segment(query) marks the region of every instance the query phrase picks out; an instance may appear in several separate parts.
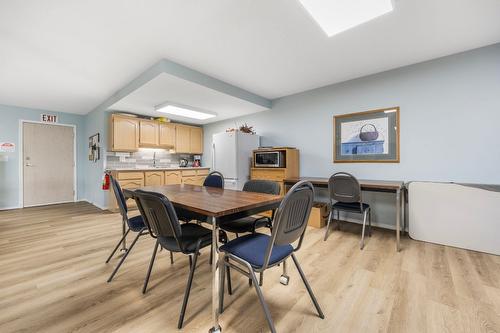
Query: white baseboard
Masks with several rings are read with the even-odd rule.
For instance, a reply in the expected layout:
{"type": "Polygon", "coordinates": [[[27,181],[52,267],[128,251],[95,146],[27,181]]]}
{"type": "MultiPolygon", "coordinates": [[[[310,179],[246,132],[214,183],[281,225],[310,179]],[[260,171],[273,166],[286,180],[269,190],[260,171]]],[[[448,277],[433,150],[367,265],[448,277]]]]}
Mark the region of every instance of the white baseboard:
{"type": "Polygon", "coordinates": [[[0,207],[0,211],[7,210],[11,210],[23,208],[19,206],[11,206],[9,207],[0,207]]]}

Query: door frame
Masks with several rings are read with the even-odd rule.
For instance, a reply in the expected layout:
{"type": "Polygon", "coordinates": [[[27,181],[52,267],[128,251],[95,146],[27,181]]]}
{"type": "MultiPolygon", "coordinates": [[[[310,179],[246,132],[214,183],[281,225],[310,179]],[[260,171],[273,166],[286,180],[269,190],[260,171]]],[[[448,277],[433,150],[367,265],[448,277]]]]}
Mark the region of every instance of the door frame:
{"type": "Polygon", "coordinates": [[[19,152],[18,156],[19,162],[19,207],[21,208],[39,206],[62,203],[64,202],[53,202],[40,205],[28,206],[24,206],[24,147],[23,143],[24,139],[24,124],[29,123],[58,126],[73,127],[73,145],[74,153],[73,160],[74,164],[73,171],[73,177],[74,181],[73,188],[74,193],[73,198],[73,202],[77,202],[77,155],[76,132],[76,125],[71,124],[51,123],[42,122],[40,121],[24,120],[20,119],[19,122],[19,136],[18,140],[19,144],[19,152]]]}

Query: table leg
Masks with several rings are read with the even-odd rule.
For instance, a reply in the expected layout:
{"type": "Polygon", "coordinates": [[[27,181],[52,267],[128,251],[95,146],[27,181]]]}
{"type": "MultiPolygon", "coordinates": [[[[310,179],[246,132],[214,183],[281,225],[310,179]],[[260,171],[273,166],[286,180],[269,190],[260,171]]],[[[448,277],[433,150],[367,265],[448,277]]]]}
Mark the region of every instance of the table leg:
{"type": "Polygon", "coordinates": [[[406,219],[405,212],[406,194],[406,190],[403,188],[401,192],[401,206],[402,224],[401,235],[404,236],[406,231],[406,219]]]}
{"type": "Polygon", "coordinates": [[[399,253],[400,249],[400,232],[401,212],[401,189],[396,190],[396,249],[399,253]]]}
{"type": "Polygon", "coordinates": [[[211,333],[221,333],[221,328],[218,322],[219,310],[219,296],[218,292],[219,284],[219,275],[217,270],[219,269],[219,254],[217,245],[218,235],[218,231],[219,231],[217,219],[214,217],[209,217],[208,222],[212,224],[212,251],[213,255],[212,270],[212,313],[213,327],[208,331],[211,333]]]}

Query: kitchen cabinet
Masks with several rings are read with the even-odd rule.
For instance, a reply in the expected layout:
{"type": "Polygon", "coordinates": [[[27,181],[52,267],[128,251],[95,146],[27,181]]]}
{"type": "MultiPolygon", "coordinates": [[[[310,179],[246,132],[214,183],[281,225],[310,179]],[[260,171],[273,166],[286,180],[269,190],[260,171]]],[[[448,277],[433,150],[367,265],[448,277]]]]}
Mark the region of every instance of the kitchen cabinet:
{"type": "Polygon", "coordinates": [[[112,114],[110,122],[110,130],[109,151],[124,152],[130,152],[137,151],[140,147],[153,148],[174,149],[177,153],[192,154],[203,154],[203,129],[199,127],[173,123],[161,123],[158,121],[117,114],[112,114]]]}
{"type": "Polygon", "coordinates": [[[202,154],[203,152],[203,130],[201,127],[197,127],[184,125],[176,125],[176,144],[175,149],[177,153],[202,154]]]}
{"type": "Polygon", "coordinates": [[[177,153],[190,153],[190,127],[185,125],[176,125],[176,142],[175,149],[177,153]]]}
{"type": "Polygon", "coordinates": [[[159,126],[159,145],[162,147],[170,148],[174,148],[175,147],[176,137],[176,125],[173,123],[160,123],[159,126]]]}
{"type": "Polygon", "coordinates": [[[190,176],[188,177],[182,177],[182,183],[185,184],[202,186],[204,182],[205,176],[190,176]]]}
{"type": "MultiPolygon", "coordinates": [[[[115,175],[122,189],[126,189],[133,190],[144,186],[144,172],[119,172],[115,175]]],[[[117,207],[116,198],[115,198],[113,190],[110,190],[110,206],[114,206],[117,207]]],[[[128,208],[135,208],[136,204],[134,200],[130,199],[126,201],[128,208]]]]}
{"type": "Polygon", "coordinates": [[[165,174],[165,184],[167,185],[180,184],[182,183],[182,179],[181,172],[180,170],[177,170],[173,171],[166,171],[165,174]]]}
{"type": "Polygon", "coordinates": [[[203,133],[202,128],[198,127],[191,127],[190,130],[190,150],[189,152],[193,154],[202,154],[203,152],[203,133]]]}
{"type": "Polygon", "coordinates": [[[139,147],[147,147],[154,148],[159,146],[159,126],[158,122],[150,120],[145,120],[141,119],[139,122],[140,129],[139,127],[140,132],[139,147]]]}
{"type": "Polygon", "coordinates": [[[149,172],[145,172],[144,174],[145,186],[160,186],[165,184],[165,173],[162,171],[153,171],[149,172]]]}
{"type": "Polygon", "coordinates": [[[110,151],[127,152],[133,151],[137,151],[139,147],[139,122],[137,118],[118,115],[113,114],[111,117],[110,136],[110,148],[109,146],[110,151]]]}

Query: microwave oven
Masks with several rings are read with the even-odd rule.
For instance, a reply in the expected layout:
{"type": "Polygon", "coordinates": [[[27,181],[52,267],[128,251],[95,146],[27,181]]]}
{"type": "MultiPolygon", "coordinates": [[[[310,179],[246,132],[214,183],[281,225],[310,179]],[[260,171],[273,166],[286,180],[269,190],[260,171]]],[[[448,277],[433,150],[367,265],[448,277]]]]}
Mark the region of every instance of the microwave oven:
{"type": "Polygon", "coordinates": [[[285,151],[275,151],[269,150],[271,151],[254,151],[254,163],[255,167],[263,167],[278,168],[282,168],[286,167],[285,151]]]}

